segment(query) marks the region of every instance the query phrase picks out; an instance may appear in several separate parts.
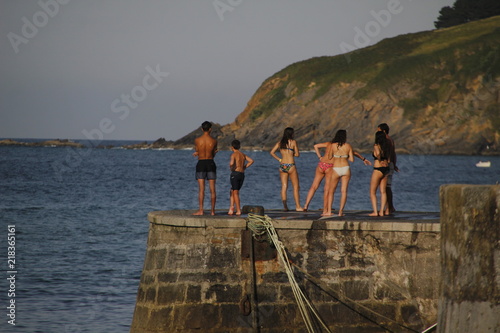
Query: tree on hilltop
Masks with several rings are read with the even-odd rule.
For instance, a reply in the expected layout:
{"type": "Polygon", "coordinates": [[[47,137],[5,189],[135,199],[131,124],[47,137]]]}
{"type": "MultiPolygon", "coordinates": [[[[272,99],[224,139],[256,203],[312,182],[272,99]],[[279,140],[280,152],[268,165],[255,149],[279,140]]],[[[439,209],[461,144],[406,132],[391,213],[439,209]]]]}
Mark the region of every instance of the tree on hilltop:
{"type": "Polygon", "coordinates": [[[456,0],[452,7],[448,6],[441,8],[440,14],[434,24],[437,29],[442,28],[449,27],[461,24],[494,16],[500,15],[500,0],[456,0]]]}

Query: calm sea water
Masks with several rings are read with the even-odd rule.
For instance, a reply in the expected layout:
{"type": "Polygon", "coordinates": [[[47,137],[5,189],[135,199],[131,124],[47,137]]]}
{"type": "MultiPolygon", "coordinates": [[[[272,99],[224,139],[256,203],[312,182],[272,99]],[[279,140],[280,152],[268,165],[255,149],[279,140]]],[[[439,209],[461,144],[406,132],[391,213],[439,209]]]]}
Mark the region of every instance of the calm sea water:
{"type": "MultiPolygon", "coordinates": [[[[2,261],[2,276],[0,286],[1,332],[129,332],[146,248],[148,225],[146,216],[149,211],[175,209],[197,209],[197,184],[194,178],[195,159],[191,151],[173,150],[154,150],[92,149],[0,147],[0,219],[2,223],[0,238],[0,257],[2,261]],[[7,247],[8,225],[15,225],[15,297],[9,296],[8,251],[7,247]],[[8,324],[9,301],[15,299],[15,326],[8,324]]],[[[439,185],[449,183],[494,184],[500,181],[500,157],[456,156],[429,156],[401,155],[398,162],[401,172],[395,175],[393,187],[396,209],[400,211],[439,211],[439,185]],[[492,161],[492,168],[476,168],[475,163],[482,159],[492,161]]],[[[248,170],[241,194],[242,204],[262,205],[267,209],[281,209],[280,188],[277,164],[267,152],[245,152],[257,162],[248,170]]],[[[346,210],[370,210],[368,191],[372,169],[357,160],[352,166],[352,176],[346,210]]],[[[216,156],[219,178],[217,184],[218,195],[217,208],[227,210],[229,201],[229,152],[223,151],[216,156]]],[[[314,153],[303,153],[297,160],[301,186],[301,200],[303,204],[314,175],[317,159],[314,153]]],[[[310,209],[319,209],[322,205],[322,191],[318,191],[311,205],[310,209]]],[[[292,193],[289,189],[289,206],[293,207],[292,193]]],[[[108,142],[118,146],[129,142],[108,142]]],[[[338,204],[338,193],[333,204],[338,204]]]]}

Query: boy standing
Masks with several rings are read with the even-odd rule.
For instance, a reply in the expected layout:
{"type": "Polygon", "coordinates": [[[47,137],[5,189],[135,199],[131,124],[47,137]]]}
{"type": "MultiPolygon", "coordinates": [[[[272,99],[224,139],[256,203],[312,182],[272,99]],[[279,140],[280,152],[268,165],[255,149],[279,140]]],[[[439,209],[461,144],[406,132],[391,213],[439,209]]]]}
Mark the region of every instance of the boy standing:
{"type": "Polygon", "coordinates": [[[203,135],[195,139],[195,151],[192,156],[198,157],[198,162],[196,166],[196,177],[199,187],[199,193],[198,197],[199,201],[199,210],[192,215],[203,215],[204,213],[203,209],[205,186],[205,180],[208,180],[211,194],[211,215],[215,215],[216,191],[216,166],[214,160],[215,155],[218,151],[217,146],[217,140],[211,137],[212,124],[206,120],[202,125],[203,135]]]}
{"type": "Polygon", "coordinates": [[[230,158],[229,166],[231,171],[230,180],[231,185],[230,198],[230,207],[227,215],[234,215],[234,206],[236,206],[236,215],[241,215],[239,191],[242,187],[245,176],[244,171],[254,163],[254,160],[249,157],[243,153],[239,150],[241,145],[239,140],[233,140],[231,144],[231,149],[233,153],[230,158]]]}

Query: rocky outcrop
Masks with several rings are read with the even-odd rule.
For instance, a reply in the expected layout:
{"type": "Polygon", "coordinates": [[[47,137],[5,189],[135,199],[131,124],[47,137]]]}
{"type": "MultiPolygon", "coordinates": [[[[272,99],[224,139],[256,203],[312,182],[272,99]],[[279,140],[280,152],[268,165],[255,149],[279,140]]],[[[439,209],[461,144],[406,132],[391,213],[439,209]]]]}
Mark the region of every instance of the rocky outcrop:
{"type": "Polygon", "coordinates": [[[58,139],[54,140],[49,140],[38,142],[21,142],[10,139],[0,140],[0,146],[15,146],[38,147],[66,147],[81,148],[85,147],[83,144],[71,141],[66,139],[62,140],[58,139]]]}
{"type": "Polygon", "coordinates": [[[155,142],[151,143],[149,143],[146,141],[137,144],[127,145],[122,146],[122,148],[129,149],[165,149],[172,148],[173,144],[173,142],[172,141],[168,141],[163,138],[158,138],[155,142]]]}

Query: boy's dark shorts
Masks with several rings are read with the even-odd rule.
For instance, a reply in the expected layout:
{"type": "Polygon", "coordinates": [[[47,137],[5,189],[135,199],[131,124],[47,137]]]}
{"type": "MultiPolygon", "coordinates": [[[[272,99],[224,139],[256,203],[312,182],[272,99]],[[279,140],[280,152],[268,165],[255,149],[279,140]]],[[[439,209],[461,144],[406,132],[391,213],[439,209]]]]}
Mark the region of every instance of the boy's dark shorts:
{"type": "Polygon", "coordinates": [[[245,176],[244,173],[236,171],[232,171],[230,177],[231,189],[234,190],[240,190],[243,184],[245,176]]]}

